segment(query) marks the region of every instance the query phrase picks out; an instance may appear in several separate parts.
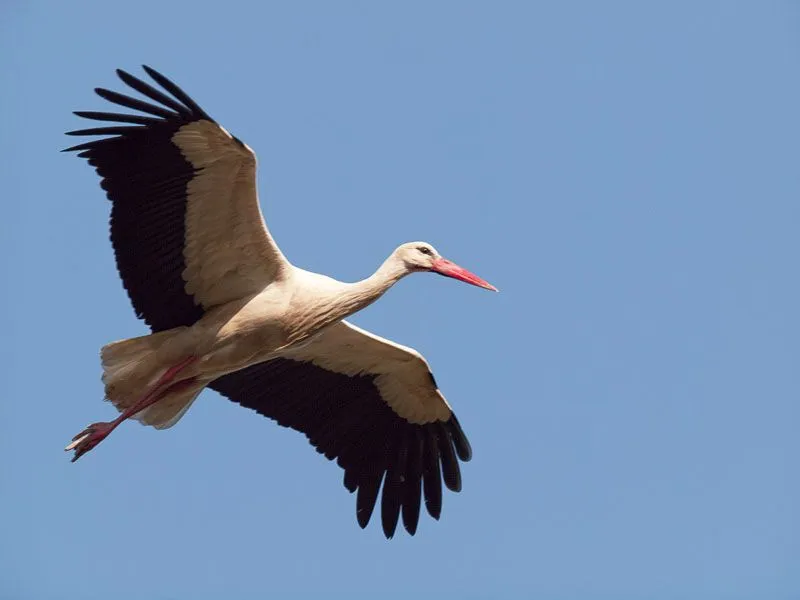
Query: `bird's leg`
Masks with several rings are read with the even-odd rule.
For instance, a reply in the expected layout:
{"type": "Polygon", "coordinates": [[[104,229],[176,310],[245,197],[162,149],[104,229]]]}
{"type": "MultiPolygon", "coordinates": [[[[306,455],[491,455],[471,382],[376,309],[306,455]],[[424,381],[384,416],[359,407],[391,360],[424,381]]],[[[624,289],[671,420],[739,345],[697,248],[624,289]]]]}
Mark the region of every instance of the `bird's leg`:
{"type": "Polygon", "coordinates": [[[150,389],[144,396],[121,414],[114,421],[94,423],[72,438],[74,440],[66,447],[64,451],[75,450],[75,454],[71,460],[73,462],[92,449],[107,437],[119,424],[157,402],[167,394],[176,391],[193,383],[193,378],[176,383],[172,383],[179,372],[197,360],[197,357],[191,356],[169,368],[150,389]]]}

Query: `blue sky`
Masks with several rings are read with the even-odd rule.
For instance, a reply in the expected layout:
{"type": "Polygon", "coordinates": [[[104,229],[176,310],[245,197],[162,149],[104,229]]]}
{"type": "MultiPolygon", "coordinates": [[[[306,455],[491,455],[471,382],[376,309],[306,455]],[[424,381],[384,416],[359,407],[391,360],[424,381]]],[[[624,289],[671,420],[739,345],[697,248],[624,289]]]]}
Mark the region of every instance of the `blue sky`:
{"type": "Polygon", "coordinates": [[[0,599],[169,599],[486,597],[573,599],[795,599],[800,593],[799,284],[800,7],[789,2],[426,2],[100,3],[9,1],[0,7],[0,109],[4,115],[0,151],[5,218],[0,221],[4,288],[3,401],[0,407],[0,599]],[[338,468],[315,453],[303,438],[207,391],[178,426],[164,433],[128,423],[75,466],[60,449],[83,426],[116,414],[102,399],[98,349],[109,341],[143,334],[116,275],[107,232],[108,205],[91,168],[58,150],[70,142],[62,133],[81,125],[70,111],[103,109],[91,88],[118,86],[113,69],[138,70],[144,62],[172,77],[259,155],[261,203],[273,233],[293,263],[349,281],[369,274],[399,242],[423,239],[502,289],[495,295],[433,276],[410,276],[354,322],[425,353],[474,446],[461,495],[446,494],[441,522],[423,518],[417,536],[384,540],[377,522],[360,531],[338,468]]]}

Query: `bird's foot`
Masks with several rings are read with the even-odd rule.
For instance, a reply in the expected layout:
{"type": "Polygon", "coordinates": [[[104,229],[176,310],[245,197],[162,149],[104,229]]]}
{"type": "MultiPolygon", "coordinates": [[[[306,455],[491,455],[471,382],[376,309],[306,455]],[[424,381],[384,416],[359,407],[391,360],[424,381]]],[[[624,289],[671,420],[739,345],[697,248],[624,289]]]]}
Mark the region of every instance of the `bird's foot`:
{"type": "Polygon", "coordinates": [[[93,423],[74,437],[72,442],[65,448],[65,451],[76,450],[71,462],[74,462],[84,454],[90,451],[109,435],[114,428],[116,424],[108,422],[93,423]]]}

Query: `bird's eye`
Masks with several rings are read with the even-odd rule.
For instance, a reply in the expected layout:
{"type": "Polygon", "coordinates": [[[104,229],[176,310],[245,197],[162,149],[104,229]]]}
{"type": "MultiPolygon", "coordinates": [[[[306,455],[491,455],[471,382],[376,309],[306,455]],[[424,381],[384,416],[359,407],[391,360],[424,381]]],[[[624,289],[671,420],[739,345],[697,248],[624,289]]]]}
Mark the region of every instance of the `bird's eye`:
{"type": "Polygon", "coordinates": [[[432,252],[430,248],[426,247],[418,247],[418,251],[419,251],[424,254],[428,255],[432,255],[432,252]]]}

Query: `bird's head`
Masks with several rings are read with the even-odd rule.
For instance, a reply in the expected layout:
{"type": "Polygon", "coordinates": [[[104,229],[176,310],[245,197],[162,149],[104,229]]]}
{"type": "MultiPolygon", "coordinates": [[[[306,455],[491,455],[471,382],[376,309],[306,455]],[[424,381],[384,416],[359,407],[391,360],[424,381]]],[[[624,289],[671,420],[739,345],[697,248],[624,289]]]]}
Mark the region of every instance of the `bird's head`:
{"type": "Polygon", "coordinates": [[[449,277],[489,290],[498,291],[495,287],[469,271],[442,257],[432,245],[425,242],[409,242],[398,247],[394,254],[396,259],[402,262],[409,272],[426,271],[437,273],[449,277]]]}

